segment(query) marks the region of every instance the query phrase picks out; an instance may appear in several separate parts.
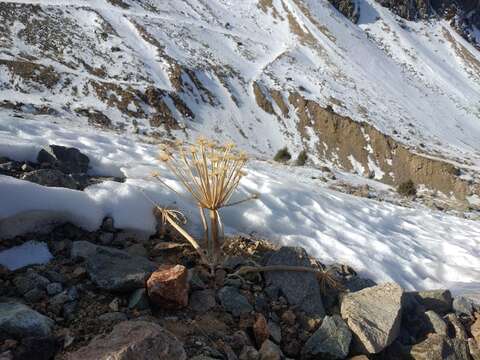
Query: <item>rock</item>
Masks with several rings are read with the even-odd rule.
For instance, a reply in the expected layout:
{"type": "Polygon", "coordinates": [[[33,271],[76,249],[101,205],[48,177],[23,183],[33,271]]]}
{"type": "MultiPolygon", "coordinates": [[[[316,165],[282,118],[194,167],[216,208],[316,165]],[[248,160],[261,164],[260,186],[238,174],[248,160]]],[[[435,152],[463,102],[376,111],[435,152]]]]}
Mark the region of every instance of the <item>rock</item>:
{"type": "Polygon", "coordinates": [[[393,342],[399,334],[400,330],[402,297],[403,291],[397,284],[391,283],[388,283],[364,289],[358,292],[346,294],[343,298],[341,304],[341,316],[346,320],[349,327],[353,333],[356,341],[356,345],[360,348],[361,352],[374,353],[378,353],[393,342]]]}
{"type": "Polygon", "coordinates": [[[78,299],[78,294],[75,287],[72,287],[71,289],[65,290],[51,298],[50,298],[49,302],[49,306],[48,309],[58,315],[60,315],[64,307],[67,303],[73,302],[78,299]]]}
{"type": "Polygon", "coordinates": [[[423,291],[408,293],[406,294],[412,294],[419,303],[425,307],[425,310],[431,310],[437,313],[442,315],[447,313],[452,310],[452,298],[451,294],[449,290],[434,290],[430,291],[423,291]]]}
{"type": "Polygon", "coordinates": [[[54,321],[23,304],[11,302],[13,303],[0,303],[0,332],[4,332],[13,336],[22,338],[32,336],[42,337],[49,336],[54,325],[54,321]]]}
{"type": "MultiPolygon", "coordinates": [[[[304,312],[322,317],[326,314],[323,305],[318,282],[314,273],[306,272],[282,271],[270,271],[265,273],[266,285],[279,289],[285,296],[290,305],[294,305],[304,312]]],[[[266,266],[276,265],[301,266],[310,267],[310,263],[307,253],[303,248],[297,247],[282,247],[277,251],[270,255],[266,260],[266,266]]]]}
{"type": "Polygon", "coordinates": [[[190,304],[190,308],[196,312],[201,313],[207,312],[211,309],[216,306],[215,291],[211,289],[206,289],[204,290],[197,290],[191,293],[189,304],[190,304]]]}
{"type": "Polygon", "coordinates": [[[119,311],[120,303],[120,299],[118,298],[114,298],[109,304],[109,308],[113,311],[115,312],[119,311]]]}
{"type": "Polygon", "coordinates": [[[253,309],[246,297],[241,294],[238,288],[229,286],[225,286],[218,291],[218,297],[221,304],[226,311],[231,313],[235,316],[241,316],[239,315],[250,313],[253,309]]]}
{"type": "Polygon", "coordinates": [[[468,345],[470,354],[473,359],[474,360],[480,360],[480,348],[477,341],[475,339],[471,338],[469,338],[468,341],[468,345]]]}
{"type": "Polygon", "coordinates": [[[242,350],[239,356],[239,360],[258,360],[260,357],[260,355],[256,349],[252,346],[245,346],[242,350]]]}
{"type": "Polygon", "coordinates": [[[341,317],[337,315],[325,316],[321,325],[307,341],[302,350],[302,354],[304,358],[338,359],[342,359],[346,358],[349,352],[350,343],[352,338],[352,334],[347,326],[341,317]]]}
{"type": "Polygon", "coordinates": [[[463,325],[458,318],[454,313],[451,313],[446,315],[446,319],[452,326],[455,332],[455,338],[463,340],[467,340],[468,336],[463,325]]]}
{"type": "Polygon", "coordinates": [[[48,284],[46,288],[48,295],[53,296],[59,294],[61,291],[62,293],[63,288],[61,283],[55,282],[56,283],[52,283],[48,284]]]}
{"type": "Polygon", "coordinates": [[[144,310],[149,308],[149,302],[146,290],[143,288],[134,291],[130,297],[128,305],[128,309],[144,310]]]}
{"type": "Polygon", "coordinates": [[[104,323],[111,324],[118,323],[127,320],[127,315],[122,312],[114,311],[115,312],[110,312],[102,314],[98,318],[99,321],[104,323]]]}
{"type": "Polygon", "coordinates": [[[253,331],[256,343],[259,348],[263,343],[265,341],[270,337],[270,333],[266,318],[263,314],[259,313],[257,314],[256,315],[255,320],[253,326],[253,331]]]}
{"type": "Polygon", "coordinates": [[[22,340],[20,345],[15,352],[16,357],[15,358],[19,360],[28,360],[32,359],[39,360],[49,360],[53,358],[56,353],[60,348],[60,345],[56,339],[52,337],[29,337],[22,340]]]}
{"type": "Polygon", "coordinates": [[[99,246],[87,241],[74,241],[72,244],[71,252],[70,253],[70,257],[74,259],[77,258],[87,259],[89,257],[95,254],[97,250],[98,247],[99,246]]]}
{"type": "Polygon", "coordinates": [[[283,355],[279,347],[275,344],[269,340],[266,340],[262,345],[259,351],[260,359],[261,360],[280,360],[283,355]]]}
{"type": "Polygon", "coordinates": [[[36,288],[35,288],[24,294],[24,296],[25,300],[30,303],[38,302],[45,298],[47,294],[44,290],[36,288]]]}
{"type": "Polygon", "coordinates": [[[459,339],[450,339],[447,337],[437,334],[429,334],[426,340],[413,346],[410,351],[410,357],[414,360],[470,360],[467,342],[459,339]]]}
{"type": "Polygon", "coordinates": [[[100,288],[109,291],[127,292],[144,287],[145,281],[148,277],[155,269],[155,265],[145,258],[137,256],[133,256],[124,251],[101,246],[97,246],[87,242],[75,242],[72,248],[72,257],[87,257],[86,268],[87,272],[93,282],[100,288]]]}
{"type": "Polygon", "coordinates": [[[56,166],[65,173],[87,173],[89,166],[89,158],[78,150],[79,149],[55,145],[51,145],[46,148],[41,150],[40,151],[37,156],[37,162],[41,164],[46,163],[56,166]]]}
{"type": "Polygon", "coordinates": [[[461,315],[465,315],[472,316],[474,310],[472,301],[464,297],[461,296],[456,298],[453,301],[453,309],[457,314],[461,315]]]}
{"type": "Polygon", "coordinates": [[[0,360],[15,360],[14,357],[13,353],[10,350],[0,353],[0,360]]]}
{"type": "Polygon", "coordinates": [[[104,231],[109,232],[113,232],[115,231],[114,222],[113,218],[109,217],[105,217],[102,223],[101,229],[104,231]]]}
{"type": "Polygon", "coordinates": [[[353,276],[346,281],[344,285],[346,289],[348,289],[350,292],[354,292],[362,290],[366,288],[375,286],[377,285],[373,280],[359,277],[357,276],[353,276]]]}
{"type": "Polygon", "coordinates": [[[21,179],[39,184],[44,186],[51,187],[60,187],[72,189],[76,190],[78,187],[77,182],[69,175],[65,174],[59,170],[53,169],[39,169],[22,175],[21,179]]]}
{"type": "Polygon", "coordinates": [[[100,243],[102,243],[104,245],[108,245],[112,243],[114,239],[114,234],[109,232],[102,232],[99,237],[100,243]]]}
{"type": "Polygon", "coordinates": [[[470,331],[473,337],[476,341],[476,342],[480,344],[480,315],[478,312],[477,315],[475,322],[471,325],[470,331]]]}
{"type": "Polygon", "coordinates": [[[89,359],[102,360],[130,360],[134,359],[151,360],[187,360],[185,351],[181,343],[171,334],[156,324],[143,321],[125,321],[115,326],[110,334],[97,336],[86,346],[67,356],[67,360],[85,360],[89,359]]]}
{"type": "Polygon", "coordinates": [[[281,330],[280,326],[276,323],[270,320],[269,322],[268,320],[268,325],[270,336],[273,341],[279,345],[282,339],[281,330]]]}
{"type": "Polygon", "coordinates": [[[141,244],[134,244],[130,246],[125,250],[131,255],[134,256],[148,257],[148,253],[144,246],[141,244]]]}
{"type": "Polygon", "coordinates": [[[40,289],[44,290],[50,282],[48,279],[40,275],[33,271],[27,271],[27,273],[23,275],[18,275],[13,279],[13,283],[19,293],[23,295],[29,291],[33,289],[40,289]]]}
{"type": "Polygon", "coordinates": [[[179,309],[188,305],[188,296],[189,286],[187,269],[181,265],[162,265],[154,272],[150,276],[147,281],[147,290],[149,299],[155,304],[168,309],[179,309]]]}
{"type": "Polygon", "coordinates": [[[428,324],[429,330],[430,330],[435,333],[440,335],[447,336],[447,325],[445,322],[438,314],[431,310],[425,312],[425,315],[428,320],[428,324]]]}
{"type": "Polygon", "coordinates": [[[296,321],[296,316],[294,312],[292,310],[288,309],[282,314],[281,319],[284,323],[290,326],[294,326],[294,325],[296,321]]]}

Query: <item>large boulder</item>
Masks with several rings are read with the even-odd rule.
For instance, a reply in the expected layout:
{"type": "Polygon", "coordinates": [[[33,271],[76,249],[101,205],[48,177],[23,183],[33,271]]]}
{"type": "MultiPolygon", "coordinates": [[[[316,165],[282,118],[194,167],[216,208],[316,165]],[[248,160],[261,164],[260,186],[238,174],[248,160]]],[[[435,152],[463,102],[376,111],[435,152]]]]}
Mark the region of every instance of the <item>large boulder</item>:
{"type": "Polygon", "coordinates": [[[348,327],[342,318],[336,314],[332,316],[325,316],[321,325],[306,342],[302,350],[302,358],[309,359],[315,359],[319,358],[328,360],[329,359],[342,359],[346,358],[349,352],[350,344],[352,338],[352,334],[348,327]]]}
{"type": "Polygon", "coordinates": [[[470,358],[468,344],[466,341],[458,339],[450,339],[445,336],[437,334],[430,334],[427,339],[420,343],[413,346],[410,351],[410,357],[414,360],[469,360],[470,358]]]}
{"type": "Polygon", "coordinates": [[[92,281],[99,287],[105,290],[111,291],[126,292],[141,288],[145,286],[145,281],[156,268],[155,264],[143,257],[130,255],[128,252],[106,247],[95,245],[84,241],[74,242],[71,253],[72,257],[87,258],[86,269],[92,281]]]}
{"type": "MultiPolygon", "coordinates": [[[[290,305],[294,305],[308,314],[323,317],[325,312],[320,292],[320,288],[315,274],[310,272],[286,271],[269,271],[265,273],[266,284],[271,288],[278,289],[285,296],[290,305]]],[[[307,253],[302,247],[283,247],[271,254],[266,260],[266,266],[277,265],[296,266],[309,267],[311,266],[307,253]]]]}
{"type": "Polygon", "coordinates": [[[364,353],[377,353],[381,351],[393,342],[398,336],[400,331],[403,289],[398,285],[393,283],[388,283],[372,287],[353,293],[346,294],[343,298],[341,304],[341,315],[346,321],[353,334],[358,350],[364,353]]]}
{"type": "Polygon", "coordinates": [[[23,304],[12,302],[7,302],[5,303],[0,303],[0,333],[4,332],[12,336],[21,338],[26,337],[45,337],[50,336],[54,321],[23,304]]]}
{"type": "Polygon", "coordinates": [[[87,173],[89,166],[89,158],[77,149],[56,145],[51,145],[43,149],[40,150],[37,156],[38,163],[47,163],[59,168],[62,171],[66,173],[87,173]]]}
{"type": "Polygon", "coordinates": [[[135,359],[150,360],[185,360],[187,357],[182,344],[171,334],[158,325],[153,323],[142,321],[125,321],[115,326],[110,334],[97,336],[88,345],[67,356],[67,360],[131,360],[135,359]]]}
{"type": "Polygon", "coordinates": [[[151,275],[147,281],[147,290],[148,296],[152,303],[153,303],[167,309],[179,309],[188,305],[188,294],[189,290],[188,271],[183,265],[162,265],[154,272],[151,275]]]}

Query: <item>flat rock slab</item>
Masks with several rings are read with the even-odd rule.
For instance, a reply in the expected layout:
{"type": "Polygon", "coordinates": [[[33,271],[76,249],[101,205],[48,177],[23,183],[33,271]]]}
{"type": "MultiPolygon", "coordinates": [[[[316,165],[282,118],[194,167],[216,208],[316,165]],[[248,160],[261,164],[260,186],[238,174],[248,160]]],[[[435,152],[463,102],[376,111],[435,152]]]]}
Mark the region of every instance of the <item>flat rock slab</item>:
{"type": "Polygon", "coordinates": [[[156,324],[144,321],[125,321],[115,326],[110,334],[97,336],[86,346],[67,356],[67,360],[132,360],[136,359],[149,360],[185,360],[187,357],[182,344],[171,334],[156,324]]]}
{"type": "Polygon", "coordinates": [[[102,246],[98,246],[85,241],[80,241],[73,244],[71,255],[75,257],[87,258],[86,269],[92,281],[99,287],[105,290],[111,291],[126,292],[141,288],[145,286],[145,282],[151,273],[156,269],[156,265],[143,257],[131,255],[127,252],[102,246]]]}
{"type": "Polygon", "coordinates": [[[341,315],[346,321],[355,338],[357,346],[362,353],[377,353],[381,351],[395,340],[399,334],[400,330],[403,291],[399,285],[392,283],[386,283],[345,295],[341,303],[341,315]]]}
{"type": "MultiPolygon", "coordinates": [[[[320,292],[320,288],[315,274],[308,272],[284,271],[270,271],[265,273],[266,285],[272,288],[278,288],[286,298],[290,305],[296,306],[301,310],[308,314],[323,317],[325,312],[320,292]]],[[[265,266],[275,265],[298,266],[311,267],[306,251],[300,247],[282,247],[277,251],[270,255],[266,262],[265,266]]]]}
{"type": "Polygon", "coordinates": [[[26,337],[45,337],[50,336],[54,321],[23,304],[19,303],[15,303],[0,303],[0,333],[4,332],[12,336],[21,338],[26,337]]]}

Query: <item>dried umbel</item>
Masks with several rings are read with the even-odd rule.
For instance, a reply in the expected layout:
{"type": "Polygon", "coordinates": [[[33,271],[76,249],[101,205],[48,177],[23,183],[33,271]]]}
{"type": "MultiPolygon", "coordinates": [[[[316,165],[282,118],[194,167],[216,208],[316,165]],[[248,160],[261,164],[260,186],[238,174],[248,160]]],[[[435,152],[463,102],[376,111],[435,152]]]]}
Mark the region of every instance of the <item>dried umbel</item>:
{"type": "MultiPolygon", "coordinates": [[[[202,138],[193,144],[178,142],[169,147],[163,146],[160,151],[159,158],[177,178],[198,205],[202,221],[208,257],[211,263],[216,264],[219,258],[221,249],[221,241],[223,237],[223,228],[219,212],[221,208],[238,204],[258,196],[255,195],[239,201],[229,202],[238,186],[240,181],[246,174],[243,170],[248,158],[245,153],[236,151],[234,144],[219,145],[215,142],[202,138]],[[208,211],[209,221],[208,221],[204,211],[208,211]]],[[[172,191],[177,192],[163,181],[159,174],[154,174],[156,178],[172,191]]]]}

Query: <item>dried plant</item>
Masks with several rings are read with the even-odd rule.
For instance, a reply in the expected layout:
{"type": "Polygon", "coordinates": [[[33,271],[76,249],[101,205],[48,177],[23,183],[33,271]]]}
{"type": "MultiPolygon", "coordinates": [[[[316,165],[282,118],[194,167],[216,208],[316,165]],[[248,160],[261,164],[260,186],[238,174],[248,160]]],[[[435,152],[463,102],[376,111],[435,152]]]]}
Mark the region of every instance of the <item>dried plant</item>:
{"type": "MultiPolygon", "coordinates": [[[[193,144],[178,142],[172,146],[163,146],[160,153],[159,157],[176,177],[198,205],[204,229],[204,234],[208,258],[212,264],[217,264],[220,256],[223,233],[223,227],[219,212],[219,209],[230,206],[258,197],[254,196],[238,201],[228,203],[238,186],[240,181],[246,174],[242,169],[248,160],[245,153],[235,151],[235,144],[219,145],[215,142],[202,138],[193,144]],[[208,210],[209,222],[205,214],[208,210]]],[[[177,192],[165,182],[159,174],[154,174],[158,180],[171,190],[177,192]]]]}

